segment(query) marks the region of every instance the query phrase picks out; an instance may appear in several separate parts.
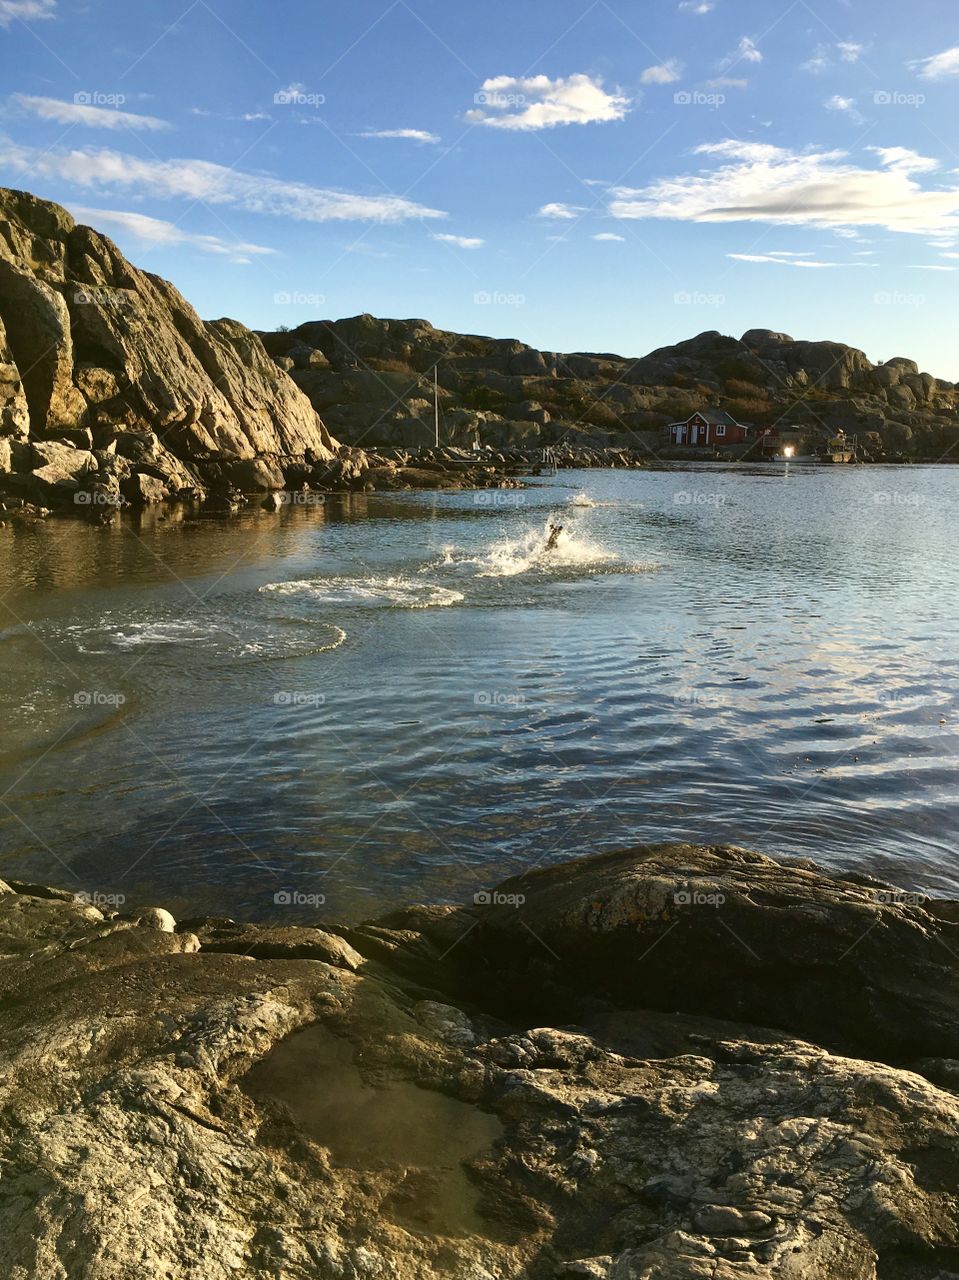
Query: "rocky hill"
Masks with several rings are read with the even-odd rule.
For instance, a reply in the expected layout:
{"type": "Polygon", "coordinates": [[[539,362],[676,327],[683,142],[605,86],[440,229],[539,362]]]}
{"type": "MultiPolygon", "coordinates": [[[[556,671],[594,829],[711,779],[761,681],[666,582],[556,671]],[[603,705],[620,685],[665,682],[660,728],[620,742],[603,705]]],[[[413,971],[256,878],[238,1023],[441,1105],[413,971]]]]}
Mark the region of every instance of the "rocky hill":
{"type": "Polygon", "coordinates": [[[204,323],[170,283],[130,265],[110,240],[76,221],[62,208],[23,192],[0,189],[0,481],[4,494],[55,504],[79,492],[108,503],[122,491],[129,499],[150,500],[169,495],[203,494],[212,483],[236,483],[243,487],[282,486],[281,464],[288,459],[333,460],[337,446],[304,393],[267,355],[255,334],[233,320],[204,323]]]}
{"type": "Polygon", "coordinates": [[[561,354],[540,351],[516,341],[439,331],[423,320],[384,320],[364,315],[344,320],[308,322],[294,330],[260,334],[266,349],[306,394],[337,436],[354,444],[412,446],[433,441],[433,367],[438,367],[445,439],[456,445],[469,445],[477,438],[496,447],[553,443],[563,440],[597,446],[663,448],[665,425],[708,405],[724,407],[743,422],[798,425],[816,436],[840,427],[860,438],[870,456],[940,457],[959,443],[959,393],[955,385],[921,372],[914,361],[900,357],[875,366],[862,351],[836,342],[799,341],[771,330],[753,329],[737,339],[712,331],[635,360],[612,354],[561,354]]]}

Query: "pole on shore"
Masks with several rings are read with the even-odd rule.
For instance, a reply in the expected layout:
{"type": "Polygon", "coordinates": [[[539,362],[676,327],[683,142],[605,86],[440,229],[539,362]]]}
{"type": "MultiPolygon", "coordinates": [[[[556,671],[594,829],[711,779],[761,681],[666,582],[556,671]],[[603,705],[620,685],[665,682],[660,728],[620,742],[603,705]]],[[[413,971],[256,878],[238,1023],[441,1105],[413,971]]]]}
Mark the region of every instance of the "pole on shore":
{"type": "Polygon", "coordinates": [[[435,446],[438,450],[440,446],[440,419],[438,389],[438,363],[434,368],[434,406],[435,428],[435,446]]]}

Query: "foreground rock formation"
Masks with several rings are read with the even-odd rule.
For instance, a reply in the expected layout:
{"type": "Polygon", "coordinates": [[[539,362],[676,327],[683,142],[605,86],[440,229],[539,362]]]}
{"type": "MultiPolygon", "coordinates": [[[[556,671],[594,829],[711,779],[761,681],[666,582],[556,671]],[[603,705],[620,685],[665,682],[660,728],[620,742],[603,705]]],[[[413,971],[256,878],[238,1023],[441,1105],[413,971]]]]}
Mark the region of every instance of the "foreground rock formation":
{"type": "Polygon", "coordinates": [[[433,369],[438,370],[446,440],[468,446],[476,439],[496,447],[535,447],[560,442],[582,447],[642,449],[647,457],[664,454],[666,426],[708,406],[723,406],[742,421],[800,428],[811,450],[839,428],[858,436],[863,456],[877,459],[942,456],[959,444],[959,393],[954,384],[921,372],[915,362],[902,356],[875,366],[862,351],[834,341],[808,342],[765,329],[751,329],[739,339],[711,331],[635,360],[614,354],[543,352],[517,341],[440,331],[424,320],[386,320],[363,314],[346,320],[308,322],[291,331],[260,334],[267,350],[302,389],[339,438],[366,447],[422,445],[433,440],[433,369]]]}
{"type": "Polygon", "coordinates": [[[959,904],[925,902],[863,877],[832,878],[808,864],[782,865],[735,848],[673,846],[586,859],[515,879],[464,907],[413,908],[353,929],[171,920],[162,910],[115,916],[74,895],[13,883],[0,890],[0,1240],[0,1277],[105,1280],[147,1275],[176,1280],[357,1280],[361,1277],[473,1280],[574,1276],[626,1280],[875,1280],[931,1280],[958,1267],[959,904]]]}

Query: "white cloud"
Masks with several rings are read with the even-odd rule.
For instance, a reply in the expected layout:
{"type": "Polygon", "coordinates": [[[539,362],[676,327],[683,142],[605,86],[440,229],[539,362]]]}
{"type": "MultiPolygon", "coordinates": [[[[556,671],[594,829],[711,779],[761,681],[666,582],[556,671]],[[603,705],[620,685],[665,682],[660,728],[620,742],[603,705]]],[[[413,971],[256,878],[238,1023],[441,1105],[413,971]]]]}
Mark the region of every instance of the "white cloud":
{"type": "Polygon", "coordinates": [[[62,124],[114,130],[127,129],[142,131],[159,131],[171,128],[167,122],[155,117],[130,113],[107,107],[103,107],[39,96],[15,94],[14,101],[23,109],[40,118],[62,124]]]}
{"type": "Polygon", "coordinates": [[[681,0],[679,7],[680,12],[690,12],[697,15],[704,15],[710,12],[715,8],[715,4],[710,0],[681,0]]]}
{"type": "Polygon", "coordinates": [[[806,62],[802,63],[800,69],[814,74],[818,74],[826,70],[830,64],[830,54],[829,45],[821,44],[817,46],[815,53],[806,62]]]}
{"type": "Polygon", "coordinates": [[[722,161],[718,168],[659,180],[642,189],[614,188],[610,212],[624,219],[662,219],[706,223],[742,221],[827,228],[880,227],[899,232],[945,235],[959,233],[959,186],[925,190],[917,180],[919,162],[926,159],[900,149],[889,149],[880,168],[866,168],[849,159],[847,151],[792,151],[769,144],[728,141],[698,146],[696,153],[722,161]]]}
{"type": "Polygon", "coordinates": [[[358,136],[369,139],[384,139],[409,140],[429,144],[439,144],[442,140],[437,134],[426,131],[404,128],[405,129],[384,130],[376,131],[372,130],[363,132],[358,136]]]}
{"type": "Polygon", "coordinates": [[[558,202],[547,204],[541,207],[537,216],[560,220],[575,220],[583,210],[578,206],[572,206],[558,202]]]}
{"type": "Polygon", "coordinates": [[[952,272],[958,269],[952,266],[940,265],[910,264],[907,269],[921,270],[937,272],[952,272]]]}
{"type": "Polygon", "coordinates": [[[936,79],[959,74],[959,46],[955,46],[940,53],[924,59],[918,60],[909,64],[913,68],[921,68],[920,77],[927,79],[936,79]]]}
{"type": "Polygon", "coordinates": [[[625,237],[614,233],[600,233],[593,236],[593,239],[600,242],[625,242],[625,237]]]}
{"type": "Polygon", "coordinates": [[[363,221],[386,224],[416,219],[446,217],[445,213],[418,204],[402,196],[366,195],[315,187],[302,182],[281,180],[261,173],[245,172],[198,159],[157,160],[109,150],[54,151],[23,147],[0,137],[0,162],[7,170],[32,182],[54,178],[85,188],[118,188],[163,199],[181,198],[242,209],[248,212],[306,222],[363,221]]]}
{"type": "Polygon", "coordinates": [[[0,0],[0,27],[6,27],[13,21],[17,19],[24,21],[46,19],[55,17],[56,0],[0,0]]]}
{"type": "Polygon", "coordinates": [[[108,210],[75,205],[69,205],[73,215],[98,229],[102,226],[116,227],[152,247],[171,247],[190,246],[212,254],[228,256],[234,262],[245,263],[255,256],[275,255],[276,250],[252,243],[225,241],[219,237],[187,232],[173,223],[135,212],[108,210]]]}
{"type": "Polygon", "coordinates": [[[823,104],[828,109],[849,115],[851,119],[859,123],[863,122],[863,117],[856,107],[854,98],[845,97],[837,94],[833,96],[823,104]]]}
{"type": "Polygon", "coordinates": [[[929,157],[925,157],[907,148],[901,147],[886,147],[870,146],[868,150],[879,156],[881,163],[886,167],[906,174],[934,172],[940,168],[939,162],[929,157]]]}
{"type": "Polygon", "coordinates": [[[667,84],[674,83],[680,79],[680,64],[674,59],[670,59],[663,63],[649,67],[642,72],[641,83],[646,84],[667,84]]]}
{"type": "Polygon", "coordinates": [[[757,264],[769,264],[809,269],[824,269],[844,267],[870,267],[877,264],[855,263],[841,263],[817,260],[814,254],[785,251],[772,251],[767,254],[728,253],[728,257],[735,260],[757,264]]]}
{"type": "Polygon", "coordinates": [[[467,119],[475,123],[508,130],[538,130],[562,125],[604,122],[624,119],[631,101],[619,93],[606,93],[600,79],[583,74],[575,74],[565,79],[551,80],[544,75],[529,78],[497,77],[486,80],[476,98],[477,108],[467,113],[467,119]]]}
{"type": "Polygon", "coordinates": [[[742,61],[750,63],[759,63],[763,61],[763,55],[752,38],[744,36],[736,49],[720,62],[720,70],[725,70],[742,61]]]}
{"type": "Polygon", "coordinates": [[[833,64],[834,52],[841,61],[848,64],[857,63],[863,51],[864,45],[851,41],[838,41],[834,47],[828,44],[819,44],[811,58],[801,64],[801,69],[816,74],[820,73],[828,69],[833,64]]]}
{"type": "Polygon", "coordinates": [[[863,45],[852,41],[842,41],[837,44],[837,49],[839,53],[841,60],[848,63],[856,63],[859,59],[863,50],[863,45]]]}
{"type": "Polygon", "coordinates": [[[486,242],[484,239],[472,237],[465,237],[452,234],[434,234],[432,239],[455,246],[462,249],[478,249],[484,246],[486,242]]]}

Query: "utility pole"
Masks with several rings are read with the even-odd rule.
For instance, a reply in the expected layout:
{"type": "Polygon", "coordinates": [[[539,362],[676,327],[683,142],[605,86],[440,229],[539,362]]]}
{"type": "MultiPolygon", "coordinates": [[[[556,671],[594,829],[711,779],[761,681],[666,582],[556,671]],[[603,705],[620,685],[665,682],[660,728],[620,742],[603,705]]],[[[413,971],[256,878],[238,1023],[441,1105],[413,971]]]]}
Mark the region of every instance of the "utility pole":
{"type": "Polygon", "coordinates": [[[435,445],[437,449],[440,447],[440,417],[438,387],[438,364],[434,368],[434,406],[435,428],[435,445]]]}

